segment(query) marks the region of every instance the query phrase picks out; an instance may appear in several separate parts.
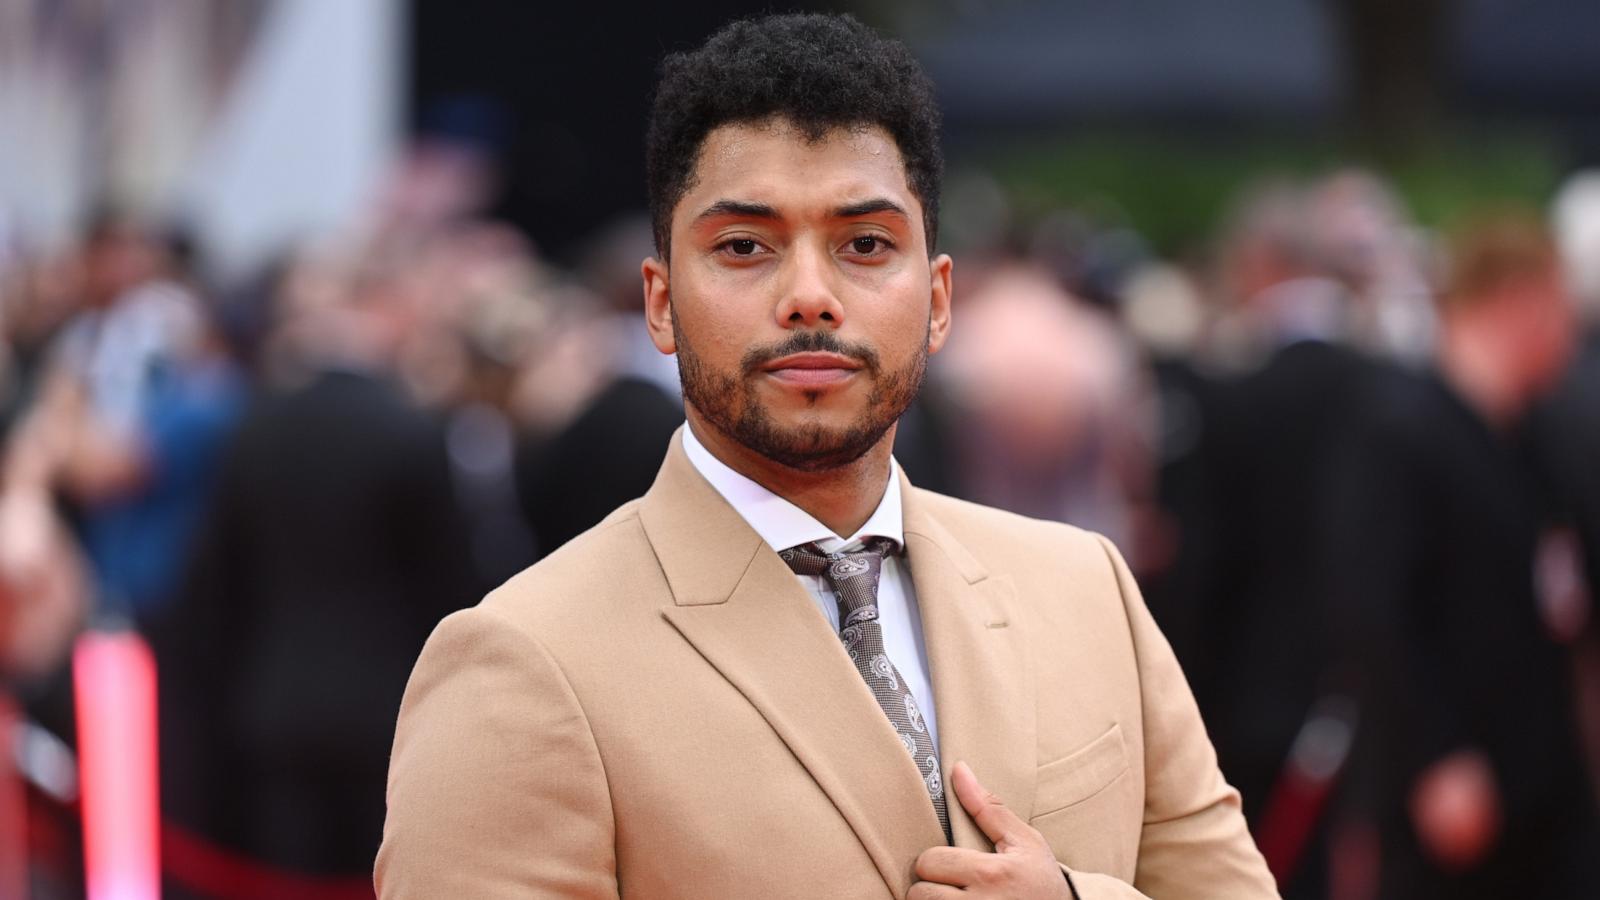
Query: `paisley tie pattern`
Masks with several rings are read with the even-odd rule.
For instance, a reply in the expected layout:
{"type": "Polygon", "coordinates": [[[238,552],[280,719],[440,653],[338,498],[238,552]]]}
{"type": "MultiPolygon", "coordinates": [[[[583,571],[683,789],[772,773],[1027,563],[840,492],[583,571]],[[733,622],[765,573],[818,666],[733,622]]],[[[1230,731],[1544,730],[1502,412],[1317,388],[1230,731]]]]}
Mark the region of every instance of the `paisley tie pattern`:
{"type": "Polygon", "coordinates": [[[877,605],[877,593],[884,555],[894,551],[894,541],[873,537],[862,552],[828,554],[812,543],[780,551],[780,556],[796,574],[823,577],[835,593],[839,603],[840,637],[850,658],[894,728],[921,775],[947,840],[951,833],[937,750],[913,695],[885,652],[877,605]]]}

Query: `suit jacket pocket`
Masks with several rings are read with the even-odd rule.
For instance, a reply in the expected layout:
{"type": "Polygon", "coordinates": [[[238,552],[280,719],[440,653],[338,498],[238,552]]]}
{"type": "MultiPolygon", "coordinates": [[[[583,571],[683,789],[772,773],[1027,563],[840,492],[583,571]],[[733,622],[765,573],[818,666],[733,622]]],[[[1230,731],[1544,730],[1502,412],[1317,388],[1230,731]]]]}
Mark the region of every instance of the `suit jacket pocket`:
{"type": "Polygon", "coordinates": [[[1044,765],[1038,770],[1033,817],[1037,818],[1081,802],[1100,792],[1129,768],[1120,725],[1114,722],[1108,730],[1081,748],[1066,756],[1044,765]]]}

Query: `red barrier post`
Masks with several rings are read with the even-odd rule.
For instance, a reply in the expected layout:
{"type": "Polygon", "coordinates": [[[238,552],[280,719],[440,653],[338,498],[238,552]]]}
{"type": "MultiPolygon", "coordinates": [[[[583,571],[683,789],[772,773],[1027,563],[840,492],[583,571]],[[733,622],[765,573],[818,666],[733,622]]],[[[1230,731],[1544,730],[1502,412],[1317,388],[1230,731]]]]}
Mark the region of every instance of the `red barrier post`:
{"type": "Polygon", "coordinates": [[[10,697],[0,694],[0,897],[26,898],[28,892],[26,791],[15,761],[14,751],[20,715],[10,697]]]}

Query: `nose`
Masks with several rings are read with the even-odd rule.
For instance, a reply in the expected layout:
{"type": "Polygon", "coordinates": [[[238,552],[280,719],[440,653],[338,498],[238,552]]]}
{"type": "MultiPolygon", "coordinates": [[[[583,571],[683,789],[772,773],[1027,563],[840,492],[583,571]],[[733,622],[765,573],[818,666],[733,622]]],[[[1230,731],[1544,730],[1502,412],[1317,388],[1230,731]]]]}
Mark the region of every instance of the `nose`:
{"type": "Polygon", "coordinates": [[[786,329],[828,327],[836,329],[843,325],[844,310],[837,296],[833,279],[836,273],[828,254],[812,248],[796,247],[783,262],[783,276],[780,283],[780,299],[775,310],[779,326],[786,329]]]}

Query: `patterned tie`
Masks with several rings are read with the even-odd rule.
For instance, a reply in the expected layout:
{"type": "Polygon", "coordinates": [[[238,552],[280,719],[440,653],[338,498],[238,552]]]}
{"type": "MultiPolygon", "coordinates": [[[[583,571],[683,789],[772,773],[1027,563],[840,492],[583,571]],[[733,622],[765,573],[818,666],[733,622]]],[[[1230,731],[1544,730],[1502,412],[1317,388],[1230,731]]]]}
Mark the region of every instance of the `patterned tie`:
{"type": "Polygon", "coordinates": [[[828,554],[812,543],[781,551],[779,555],[797,575],[822,576],[835,592],[839,604],[840,636],[850,657],[918,767],[948,842],[950,829],[939,760],[933,738],[908,687],[886,655],[878,613],[877,592],[883,559],[896,545],[889,539],[871,538],[862,552],[828,554]]]}

